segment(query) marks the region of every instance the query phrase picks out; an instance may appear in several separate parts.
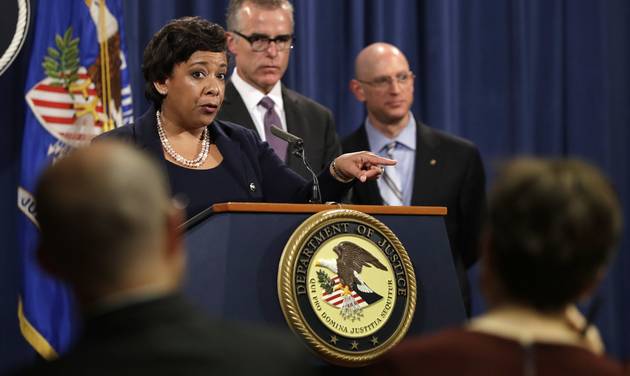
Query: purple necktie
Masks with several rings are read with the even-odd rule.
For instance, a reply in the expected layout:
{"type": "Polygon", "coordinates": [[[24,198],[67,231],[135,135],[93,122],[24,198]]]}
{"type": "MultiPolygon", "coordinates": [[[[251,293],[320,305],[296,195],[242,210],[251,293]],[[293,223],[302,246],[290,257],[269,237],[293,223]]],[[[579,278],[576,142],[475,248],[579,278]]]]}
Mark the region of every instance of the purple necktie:
{"type": "Polygon", "coordinates": [[[263,106],[266,110],[264,117],[264,127],[266,139],[269,144],[277,154],[281,160],[286,161],[287,146],[287,142],[277,137],[271,133],[271,126],[274,125],[282,130],[282,124],[278,115],[274,109],[274,101],[266,95],[260,100],[259,104],[263,106]]]}

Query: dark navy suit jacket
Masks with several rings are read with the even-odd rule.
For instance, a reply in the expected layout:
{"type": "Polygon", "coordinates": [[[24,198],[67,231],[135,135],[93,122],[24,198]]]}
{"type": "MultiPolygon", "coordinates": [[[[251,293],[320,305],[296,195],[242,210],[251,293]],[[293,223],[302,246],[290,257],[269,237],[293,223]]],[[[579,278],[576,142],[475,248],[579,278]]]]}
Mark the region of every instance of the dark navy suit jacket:
{"type": "MultiPolygon", "coordinates": [[[[243,185],[249,193],[248,201],[255,202],[287,202],[291,203],[308,202],[312,192],[312,182],[308,182],[294,172],[281,161],[266,142],[262,142],[254,132],[231,122],[216,120],[208,126],[211,139],[221,152],[226,167],[235,177],[239,184],[243,185]]],[[[120,127],[97,137],[96,141],[111,138],[119,139],[131,142],[147,152],[161,162],[166,172],[166,162],[157,130],[157,124],[155,114],[155,109],[150,109],[132,125],[120,127]]],[[[319,175],[319,180],[323,201],[340,201],[349,189],[351,184],[342,184],[332,177],[328,169],[324,169],[319,175]]],[[[219,190],[225,198],[224,202],[229,201],[234,187],[226,184],[216,184],[208,189],[219,190]]]]}

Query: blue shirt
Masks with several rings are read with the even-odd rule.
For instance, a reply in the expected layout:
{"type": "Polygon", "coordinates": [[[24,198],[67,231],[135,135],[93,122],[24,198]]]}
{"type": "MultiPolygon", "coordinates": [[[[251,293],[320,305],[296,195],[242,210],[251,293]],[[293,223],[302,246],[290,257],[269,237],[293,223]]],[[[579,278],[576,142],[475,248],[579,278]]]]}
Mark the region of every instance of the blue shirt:
{"type": "MultiPolygon", "coordinates": [[[[385,146],[393,141],[398,142],[394,150],[393,155],[398,163],[394,167],[401,180],[401,185],[403,196],[403,203],[406,205],[411,205],[413,187],[416,144],[416,123],[413,114],[409,111],[409,120],[407,124],[400,134],[396,138],[391,139],[384,135],[374,127],[368,119],[365,120],[367,137],[370,147],[370,151],[381,156],[386,157],[385,146]]],[[[377,181],[380,191],[385,183],[382,178],[377,181]]]]}

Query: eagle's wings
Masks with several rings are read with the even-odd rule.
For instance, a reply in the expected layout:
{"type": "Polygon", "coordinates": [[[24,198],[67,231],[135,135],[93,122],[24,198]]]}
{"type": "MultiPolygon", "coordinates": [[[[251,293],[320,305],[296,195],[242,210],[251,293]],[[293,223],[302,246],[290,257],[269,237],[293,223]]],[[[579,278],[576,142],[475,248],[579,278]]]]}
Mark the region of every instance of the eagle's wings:
{"type": "Polygon", "coordinates": [[[361,247],[351,242],[343,241],[333,248],[338,257],[337,262],[338,275],[344,284],[348,285],[352,284],[355,271],[357,274],[361,273],[363,266],[369,267],[373,266],[382,270],[387,270],[387,268],[375,257],[361,247]]]}

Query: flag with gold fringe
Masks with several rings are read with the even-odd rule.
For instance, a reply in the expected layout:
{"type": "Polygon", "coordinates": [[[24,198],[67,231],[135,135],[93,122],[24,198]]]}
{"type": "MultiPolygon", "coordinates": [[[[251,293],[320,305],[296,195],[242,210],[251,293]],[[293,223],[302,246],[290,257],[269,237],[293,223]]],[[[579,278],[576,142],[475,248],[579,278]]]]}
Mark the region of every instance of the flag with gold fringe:
{"type": "Polygon", "coordinates": [[[41,170],[74,148],[89,144],[92,138],[106,131],[133,122],[131,89],[126,59],[126,48],[123,27],[123,6],[121,0],[48,0],[38,2],[35,12],[35,26],[30,37],[34,38],[25,90],[25,99],[28,105],[25,121],[22,151],[20,184],[17,194],[17,205],[20,210],[18,226],[23,275],[21,292],[18,298],[18,315],[21,331],[25,338],[41,356],[50,360],[68,348],[76,331],[73,302],[69,288],[44,273],[38,265],[36,255],[38,233],[37,224],[37,207],[32,194],[41,170]]]}

